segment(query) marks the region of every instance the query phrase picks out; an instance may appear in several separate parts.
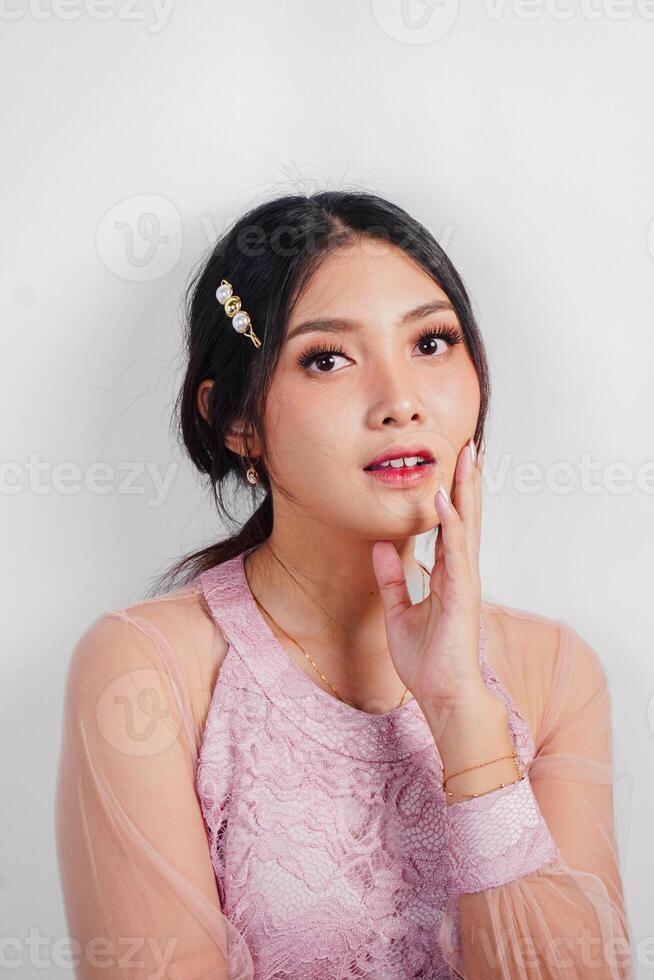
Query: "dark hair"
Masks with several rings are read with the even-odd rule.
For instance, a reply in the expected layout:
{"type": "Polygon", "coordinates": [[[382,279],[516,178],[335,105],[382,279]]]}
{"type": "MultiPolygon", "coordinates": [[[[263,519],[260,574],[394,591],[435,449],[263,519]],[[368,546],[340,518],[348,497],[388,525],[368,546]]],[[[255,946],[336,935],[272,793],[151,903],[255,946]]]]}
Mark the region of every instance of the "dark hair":
{"type": "Polygon", "coordinates": [[[484,346],[465,287],[451,262],[431,233],[399,206],[368,192],[325,191],[306,196],[296,195],[282,196],[247,211],[220,239],[192,277],[185,295],[186,374],[175,404],[175,421],[187,452],[197,469],[209,476],[216,508],[236,528],[232,536],[180,558],[158,581],[150,595],[180,580],[183,586],[204,571],[264,542],[273,530],[273,514],[268,450],[263,423],[266,396],[283,347],[288,319],[298,297],[325,258],[337,248],[351,245],[364,236],[395,244],[416,261],[446,293],[455,310],[479,380],[481,402],[474,440],[480,446],[489,401],[490,379],[484,346]],[[238,418],[247,419],[246,448],[248,431],[257,434],[262,451],[255,461],[260,483],[254,487],[245,479],[242,459],[224,444],[228,425],[238,418]],[[215,294],[223,277],[233,284],[264,346],[257,350],[250,338],[234,330],[215,294]],[[234,473],[238,486],[249,488],[256,508],[240,528],[225,505],[223,493],[229,475],[234,473]],[[198,409],[198,388],[204,379],[214,380],[208,401],[208,422],[198,409]]]}

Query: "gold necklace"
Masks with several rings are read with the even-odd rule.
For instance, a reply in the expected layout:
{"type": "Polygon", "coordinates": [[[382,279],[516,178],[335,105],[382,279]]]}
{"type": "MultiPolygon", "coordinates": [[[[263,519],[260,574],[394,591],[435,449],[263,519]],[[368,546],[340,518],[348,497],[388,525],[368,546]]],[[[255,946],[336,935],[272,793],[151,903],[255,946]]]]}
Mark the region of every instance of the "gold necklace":
{"type": "MultiPolygon", "coordinates": [[[[320,670],[308,654],[302,645],[285,630],[280,625],[263,606],[256,598],[250,588],[250,592],[256,603],[266,614],[284,635],[287,637],[301,649],[306,658],[322,679],[330,688],[341,702],[348,703],[341,696],[334,686],[328,680],[320,670]]],[[[399,702],[396,708],[401,707],[408,690],[408,686],[406,686],[399,702]]],[[[430,579],[429,573],[422,563],[418,562],[422,571],[426,574],[428,584],[430,579]]],[[[422,600],[427,597],[425,593],[422,600]]]]}

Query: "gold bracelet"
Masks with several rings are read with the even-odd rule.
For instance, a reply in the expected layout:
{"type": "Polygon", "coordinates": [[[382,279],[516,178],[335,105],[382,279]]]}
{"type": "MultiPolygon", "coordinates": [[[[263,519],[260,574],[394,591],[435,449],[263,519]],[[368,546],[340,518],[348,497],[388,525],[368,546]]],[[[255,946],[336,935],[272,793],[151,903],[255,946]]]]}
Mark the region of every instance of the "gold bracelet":
{"type": "Polygon", "coordinates": [[[483,793],[464,794],[460,794],[447,790],[445,790],[446,795],[455,796],[466,798],[475,798],[484,795],[497,789],[512,785],[524,779],[524,773],[519,778],[509,783],[502,783],[492,789],[481,792],[483,793]]]}
{"type": "Polygon", "coordinates": [[[502,760],[512,758],[514,762],[518,778],[511,783],[502,783],[494,789],[502,788],[519,781],[524,778],[524,773],[521,772],[518,763],[517,753],[514,749],[511,754],[502,756],[485,763],[480,763],[463,769],[451,774],[447,777],[443,777],[441,783],[441,788],[447,795],[474,798],[490,791],[484,791],[484,793],[474,794],[457,794],[446,789],[446,782],[455,776],[502,760]]]}

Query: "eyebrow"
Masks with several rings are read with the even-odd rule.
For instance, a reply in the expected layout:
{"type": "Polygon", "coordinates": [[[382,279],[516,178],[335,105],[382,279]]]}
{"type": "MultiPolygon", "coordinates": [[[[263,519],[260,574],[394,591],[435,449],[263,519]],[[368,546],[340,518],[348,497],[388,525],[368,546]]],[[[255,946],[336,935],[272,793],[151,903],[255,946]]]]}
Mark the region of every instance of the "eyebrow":
{"type": "MultiPolygon", "coordinates": [[[[297,325],[290,330],[286,339],[288,341],[299,335],[322,331],[335,333],[346,332],[353,332],[361,328],[363,322],[344,318],[331,318],[303,322],[297,325]]],[[[399,327],[434,313],[446,310],[455,312],[451,303],[439,300],[426,303],[404,313],[398,322],[399,327]]]]}

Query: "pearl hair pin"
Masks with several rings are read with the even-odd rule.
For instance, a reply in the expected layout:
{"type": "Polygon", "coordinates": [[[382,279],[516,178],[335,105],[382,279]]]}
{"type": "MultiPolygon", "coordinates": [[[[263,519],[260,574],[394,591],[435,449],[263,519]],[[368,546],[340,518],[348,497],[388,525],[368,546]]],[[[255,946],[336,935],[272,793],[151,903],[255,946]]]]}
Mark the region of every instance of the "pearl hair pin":
{"type": "Polygon", "coordinates": [[[232,284],[223,278],[216,292],[216,298],[224,307],[225,312],[232,320],[232,325],[237,332],[249,336],[256,348],[262,348],[262,341],[257,337],[253,330],[249,314],[241,309],[241,300],[239,296],[234,295],[232,284]]]}

